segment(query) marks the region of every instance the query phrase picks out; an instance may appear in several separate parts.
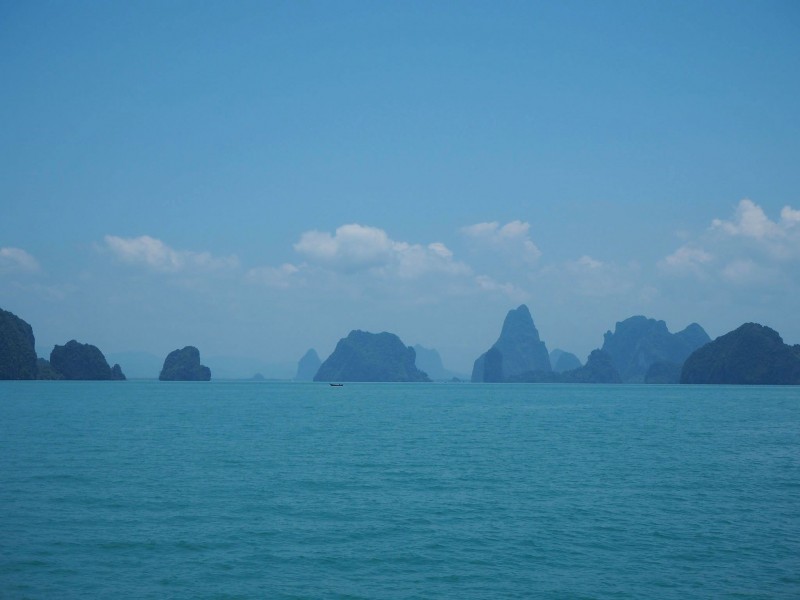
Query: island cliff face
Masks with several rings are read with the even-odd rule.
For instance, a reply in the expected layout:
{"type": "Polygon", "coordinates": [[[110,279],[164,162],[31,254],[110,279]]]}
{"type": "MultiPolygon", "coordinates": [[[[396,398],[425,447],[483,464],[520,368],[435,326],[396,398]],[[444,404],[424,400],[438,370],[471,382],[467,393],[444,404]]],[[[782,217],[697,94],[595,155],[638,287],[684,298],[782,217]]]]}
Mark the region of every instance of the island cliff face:
{"type": "Polygon", "coordinates": [[[560,374],[560,381],[566,383],[622,383],[622,379],[614,365],[609,354],[605,351],[596,349],[590,353],[586,365],[560,374]]]}
{"type": "Polygon", "coordinates": [[[682,369],[682,365],[669,362],[659,362],[651,364],[646,374],[644,382],[650,384],[676,384],[680,382],[681,373],[682,369]]]}
{"type": "Polygon", "coordinates": [[[560,349],[555,349],[550,352],[549,356],[553,372],[560,373],[580,368],[582,365],[577,356],[572,353],[564,351],[560,349]]]}
{"type": "Polygon", "coordinates": [[[56,345],[50,353],[50,367],[67,380],[124,380],[125,377],[118,364],[112,369],[108,364],[103,354],[95,345],[79,343],[74,339],[62,346],[56,345]]]}
{"type": "Polygon", "coordinates": [[[413,348],[405,346],[397,335],[385,332],[376,334],[358,330],[354,330],[338,342],[334,351],[322,364],[314,377],[314,381],[365,382],[421,382],[430,381],[425,372],[418,370],[415,364],[416,355],[413,348]]]}
{"type": "Polygon", "coordinates": [[[31,326],[26,322],[11,312],[0,309],[0,380],[25,380],[36,379],[38,371],[34,336],[31,326]]]}
{"type": "Polygon", "coordinates": [[[683,365],[680,382],[686,384],[741,384],[764,385],[800,385],[800,345],[790,346],[784,343],[779,334],[771,328],[755,323],[746,323],[735,330],[720,337],[692,353],[683,365]]]}
{"type": "Polygon", "coordinates": [[[472,382],[488,382],[515,381],[525,377],[531,373],[546,373],[552,370],[546,345],[541,341],[528,308],[524,303],[516,309],[509,311],[504,321],[500,336],[493,346],[476,360],[473,367],[472,382]]]}
{"type": "Polygon", "coordinates": [[[658,321],[641,316],[634,316],[616,324],[615,332],[608,331],[604,336],[603,351],[607,352],[624,382],[644,382],[648,370],[653,364],[663,362],[681,365],[692,352],[710,341],[709,337],[700,325],[693,323],[682,331],[674,334],[669,332],[664,321],[658,321]]]}
{"type": "Polygon", "coordinates": [[[211,378],[211,373],[209,368],[200,364],[200,354],[198,349],[193,346],[187,346],[182,349],[177,349],[169,353],[164,362],[163,367],[159,376],[159,380],[164,381],[209,381],[211,378]]]}
{"type": "Polygon", "coordinates": [[[61,380],[65,378],[54,369],[48,360],[41,358],[37,358],[37,380],[61,380]]]}
{"type": "Polygon", "coordinates": [[[298,362],[298,366],[296,374],[294,378],[295,381],[313,381],[314,377],[322,363],[317,353],[314,349],[309,349],[298,362]]]}

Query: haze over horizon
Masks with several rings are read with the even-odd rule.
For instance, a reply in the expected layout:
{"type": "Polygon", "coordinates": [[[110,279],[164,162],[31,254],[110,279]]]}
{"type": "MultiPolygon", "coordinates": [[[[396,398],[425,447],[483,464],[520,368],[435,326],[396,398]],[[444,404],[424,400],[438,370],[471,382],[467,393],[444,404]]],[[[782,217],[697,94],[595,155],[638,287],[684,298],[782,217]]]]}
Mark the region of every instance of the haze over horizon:
{"type": "Polygon", "coordinates": [[[206,356],[241,356],[292,365],[312,346],[324,359],[350,330],[391,331],[408,344],[438,349],[447,368],[464,373],[497,338],[506,311],[525,302],[548,349],[561,348],[585,359],[617,321],[639,314],[665,321],[672,332],[698,321],[713,339],[751,320],[775,328],[790,345],[800,343],[800,110],[800,5],[794,2],[402,3],[6,3],[0,6],[0,128],[0,306],[31,323],[40,353],[74,338],[110,353],[137,351],[160,355],[191,343],[206,356]]]}

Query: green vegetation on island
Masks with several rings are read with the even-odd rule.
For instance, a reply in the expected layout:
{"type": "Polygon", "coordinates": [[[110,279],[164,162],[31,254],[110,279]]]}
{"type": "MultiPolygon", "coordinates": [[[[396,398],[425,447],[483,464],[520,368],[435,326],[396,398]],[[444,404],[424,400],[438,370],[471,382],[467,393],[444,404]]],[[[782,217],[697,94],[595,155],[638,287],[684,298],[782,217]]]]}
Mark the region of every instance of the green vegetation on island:
{"type": "Polygon", "coordinates": [[[685,362],[681,373],[680,382],[686,384],[737,384],[770,385],[793,385],[800,384],[800,345],[791,346],[784,343],[780,335],[774,329],[755,323],[746,323],[695,351],[685,362]]]}
{"type": "Polygon", "coordinates": [[[367,382],[423,382],[430,381],[426,373],[417,368],[415,362],[416,355],[413,348],[405,346],[397,335],[385,332],[376,334],[355,329],[345,338],[340,339],[334,351],[322,364],[314,377],[314,381],[367,382]]]}
{"type": "Polygon", "coordinates": [[[119,365],[109,366],[103,354],[95,345],[79,343],[75,340],[71,340],[62,346],[56,345],[50,353],[50,362],[51,368],[68,380],[126,380],[119,365]]]}
{"type": "Polygon", "coordinates": [[[198,349],[193,346],[187,346],[181,349],[177,349],[169,353],[164,362],[163,367],[159,376],[159,380],[164,381],[209,381],[211,377],[210,369],[200,363],[200,354],[198,349]]]}
{"type": "Polygon", "coordinates": [[[32,328],[27,322],[10,312],[0,309],[0,380],[29,380],[36,379],[38,373],[34,334],[32,328]]]}
{"type": "Polygon", "coordinates": [[[37,380],[60,380],[64,379],[63,375],[54,369],[48,360],[41,358],[37,358],[37,380]]]}

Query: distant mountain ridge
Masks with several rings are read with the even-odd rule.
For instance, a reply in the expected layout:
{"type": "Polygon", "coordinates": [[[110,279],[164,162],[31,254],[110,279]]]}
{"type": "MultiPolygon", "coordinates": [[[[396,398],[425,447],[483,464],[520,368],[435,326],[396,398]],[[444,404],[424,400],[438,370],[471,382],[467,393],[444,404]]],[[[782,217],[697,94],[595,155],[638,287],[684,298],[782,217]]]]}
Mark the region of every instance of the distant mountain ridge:
{"type": "Polygon", "coordinates": [[[629,383],[644,382],[648,369],[655,363],[663,362],[681,365],[692,352],[710,341],[709,337],[700,325],[693,323],[681,331],[673,334],[669,332],[665,322],[642,316],[634,316],[616,323],[614,332],[608,331],[604,336],[604,342],[601,349],[610,356],[623,381],[629,383]]]}
{"type": "MultiPolygon", "coordinates": [[[[642,316],[634,316],[617,323],[613,332],[605,332],[603,347],[592,352],[584,366],[573,354],[557,349],[549,353],[535,326],[528,307],[524,304],[506,314],[499,338],[473,365],[473,381],[515,383],[695,383],[800,385],[800,345],[786,345],[777,332],[758,323],[747,323],[711,342],[703,328],[695,323],[676,333],[670,333],[664,322],[642,316]]],[[[452,379],[436,349],[406,347],[396,335],[385,332],[378,334],[355,330],[339,341],[335,350],[317,370],[314,381],[429,381],[428,372],[418,367],[423,364],[440,382],[452,379]]],[[[52,379],[121,380],[126,378],[119,364],[111,366],[98,347],[72,340],[63,346],[56,345],[50,355],[50,361],[37,357],[32,327],[13,313],[0,309],[0,379],[52,379]]],[[[159,378],[163,380],[210,380],[212,370],[200,363],[199,349],[188,346],[168,354],[159,378]]],[[[291,376],[263,377],[258,359],[223,356],[212,359],[229,369],[229,378],[267,379],[271,378],[288,380],[291,376]]],[[[111,355],[151,369],[154,357],[141,351],[111,355]]],[[[320,357],[310,349],[300,362],[307,362],[305,374],[311,373],[320,357]]],[[[288,371],[290,363],[268,366],[288,371]]]]}

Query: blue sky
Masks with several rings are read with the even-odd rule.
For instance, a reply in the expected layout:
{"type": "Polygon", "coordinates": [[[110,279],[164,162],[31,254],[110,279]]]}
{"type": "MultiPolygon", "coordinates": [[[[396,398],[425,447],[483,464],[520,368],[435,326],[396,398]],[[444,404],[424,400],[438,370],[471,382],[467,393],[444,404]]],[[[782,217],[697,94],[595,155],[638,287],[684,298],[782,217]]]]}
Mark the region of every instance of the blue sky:
{"type": "Polygon", "coordinates": [[[495,340],[506,311],[526,302],[546,343],[585,356],[616,322],[637,313],[665,320],[673,331],[697,320],[714,337],[750,320],[773,326],[791,343],[800,343],[800,167],[800,6],[795,2],[723,2],[316,3],[312,2],[5,2],[0,4],[0,268],[0,305],[32,323],[41,353],[74,337],[107,351],[145,351],[160,354],[191,343],[205,355],[239,355],[292,364],[311,346],[325,356],[351,328],[396,331],[406,343],[438,348],[447,366],[464,371],[495,340]]]}

